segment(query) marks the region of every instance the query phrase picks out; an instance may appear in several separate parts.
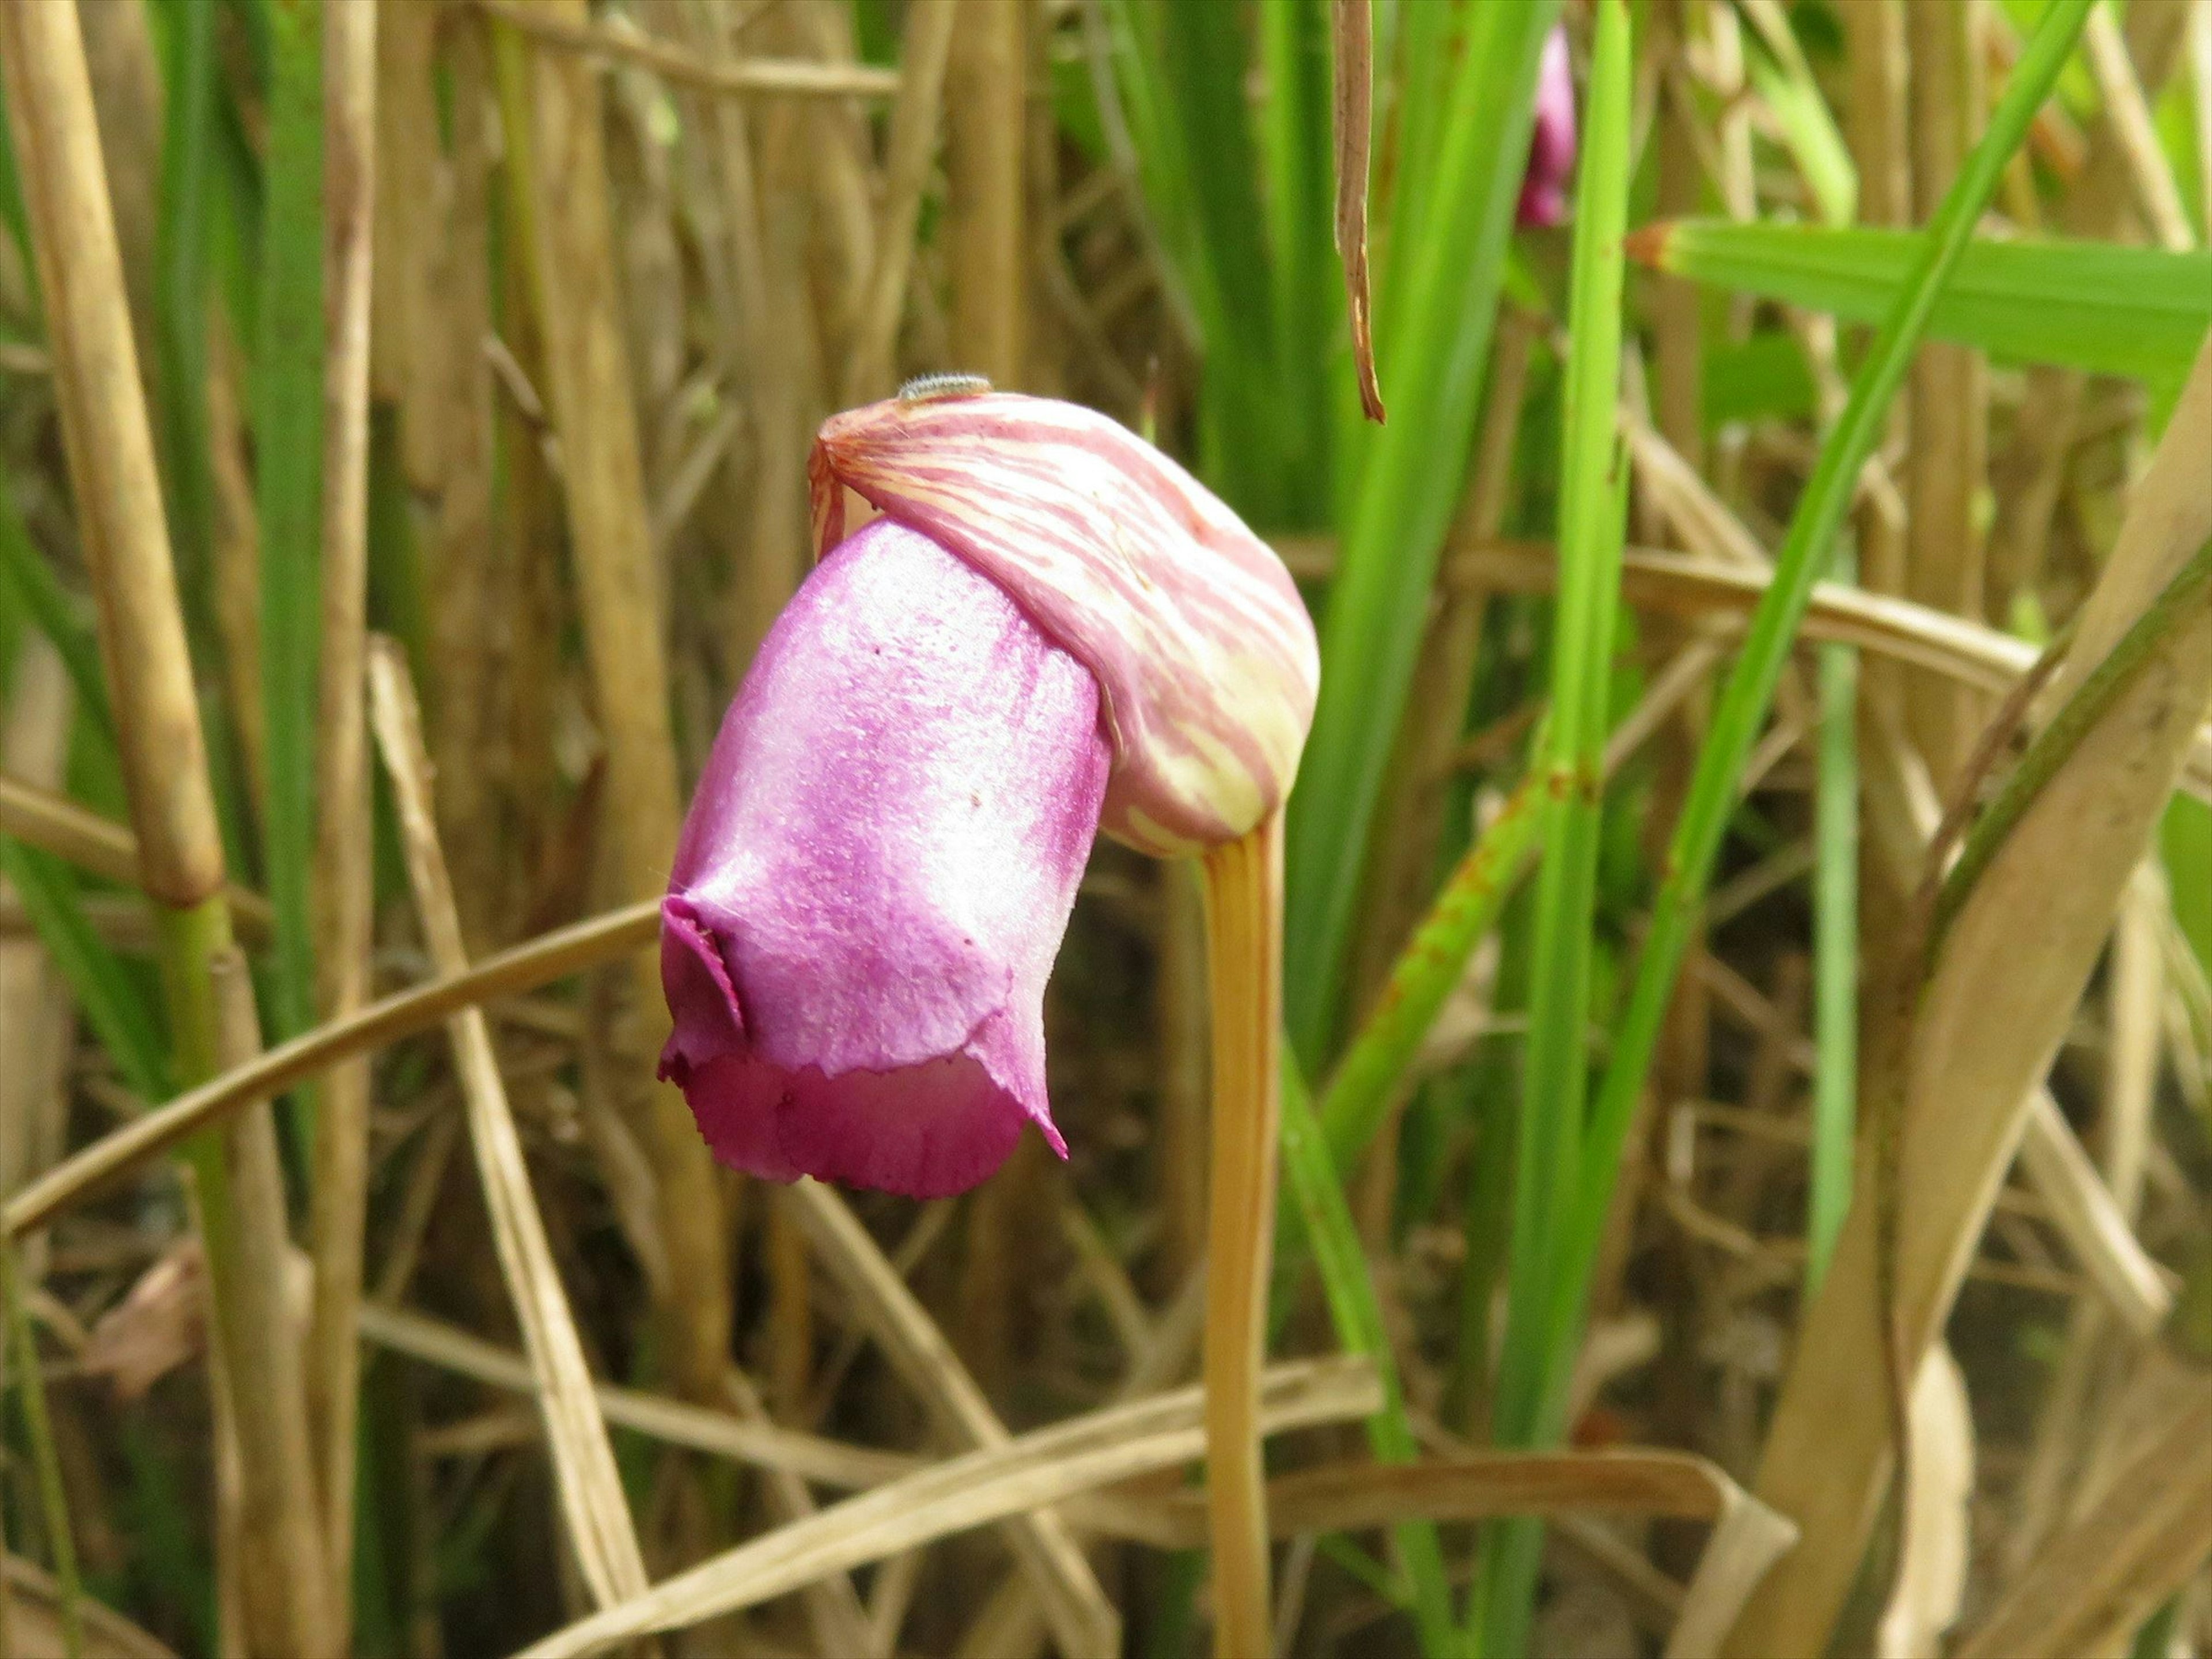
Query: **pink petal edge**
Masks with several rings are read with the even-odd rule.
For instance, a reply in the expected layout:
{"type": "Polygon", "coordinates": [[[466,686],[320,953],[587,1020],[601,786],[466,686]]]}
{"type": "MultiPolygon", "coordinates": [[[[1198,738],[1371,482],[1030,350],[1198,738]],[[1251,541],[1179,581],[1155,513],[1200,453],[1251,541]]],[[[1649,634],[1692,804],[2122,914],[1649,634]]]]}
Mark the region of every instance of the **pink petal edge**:
{"type": "Polygon", "coordinates": [[[772,629],[724,722],[686,823],[663,915],[662,979],[675,1024],[659,1071],[682,1088],[708,1144],[722,1162],[775,1181],[806,1175],[926,1198],[970,1188],[1005,1160],[1029,1121],[1066,1157],[1045,1097],[1042,996],[1098,821],[1111,755],[1099,721],[1097,684],[995,585],[924,536],[884,520],[862,530],[826,556],[772,629]]]}

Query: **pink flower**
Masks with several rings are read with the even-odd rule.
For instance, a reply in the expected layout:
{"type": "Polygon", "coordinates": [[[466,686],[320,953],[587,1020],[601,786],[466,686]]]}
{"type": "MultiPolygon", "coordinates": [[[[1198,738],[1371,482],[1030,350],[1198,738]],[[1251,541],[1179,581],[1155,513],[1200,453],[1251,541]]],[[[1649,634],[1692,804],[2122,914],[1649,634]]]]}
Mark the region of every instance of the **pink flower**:
{"type": "Polygon", "coordinates": [[[964,1190],[1003,1162],[1029,1121],[1065,1157],[1046,1097],[1041,997],[1099,827],[1155,852],[1183,852],[1241,836],[1288,793],[1318,673],[1310,623],[1275,556],[1188,475],[1103,416],[1048,400],[990,394],[872,404],[826,424],[811,467],[827,553],[769,634],[724,722],[684,827],[663,914],[661,975],[675,1026],[660,1060],[721,1161],[774,1180],[807,1175],[926,1197],[964,1190]],[[843,540],[841,490],[848,483],[886,516],[843,540]]]}
{"type": "Polygon", "coordinates": [[[1516,223],[1524,228],[1557,226],[1565,218],[1568,185],[1577,152],[1577,119],[1571,67],[1565,28],[1556,24],[1547,35],[1541,52],[1530,150],[1516,210],[1516,223]]]}

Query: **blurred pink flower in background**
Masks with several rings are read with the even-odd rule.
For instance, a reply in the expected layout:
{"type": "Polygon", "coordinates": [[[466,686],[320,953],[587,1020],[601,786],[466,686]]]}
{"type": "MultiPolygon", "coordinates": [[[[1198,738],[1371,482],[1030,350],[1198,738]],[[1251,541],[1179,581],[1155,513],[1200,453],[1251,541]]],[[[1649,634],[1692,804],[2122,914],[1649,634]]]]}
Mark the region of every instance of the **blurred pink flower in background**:
{"type": "Polygon", "coordinates": [[[1565,27],[1555,25],[1547,38],[1541,52],[1530,150],[1516,211],[1516,223],[1524,228],[1556,226],[1565,219],[1568,188],[1577,151],[1577,119],[1571,67],[1565,27]]]}

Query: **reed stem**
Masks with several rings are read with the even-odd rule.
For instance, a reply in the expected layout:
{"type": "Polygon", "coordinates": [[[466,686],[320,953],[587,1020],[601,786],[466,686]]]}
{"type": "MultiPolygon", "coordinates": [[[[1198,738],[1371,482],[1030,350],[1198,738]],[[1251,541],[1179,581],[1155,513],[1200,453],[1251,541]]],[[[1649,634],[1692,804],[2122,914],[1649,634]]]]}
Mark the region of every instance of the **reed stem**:
{"type": "MultiPolygon", "coordinates": [[[[323,274],[325,306],[321,473],[322,570],[313,898],[319,933],[318,1011],[323,1019],[343,1018],[367,1003],[372,992],[373,866],[364,671],[367,582],[370,259],[375,169],[376,9],[371,4],[331,6],[323,21],[323,274]]],[[[349,1620],[360,1355],[355,1319],[360,1292],[368,1165],[369,1066],[365,1055],[335,1070],[324,1086],[315,1125],[311,1228],[316,1289],[306,1371],[330,1561],[333,1615],[341,1635],[349,1620]]]]}
{"type": "Polygon", "coordinates": [[[1213,1054],[1213,1089],[1209,1244],[1203,1363],[1210,1539],[1213,1559],[1217,1653],[1227,1659],[1255,1659],[1270,1652],[1268,1534],[1258,1405],[1273,1248],[1280,1084],[1282,841],[1279,814],[1272,814],[1249,834],[1208,852],[1204,860],[1213,1054]]]}

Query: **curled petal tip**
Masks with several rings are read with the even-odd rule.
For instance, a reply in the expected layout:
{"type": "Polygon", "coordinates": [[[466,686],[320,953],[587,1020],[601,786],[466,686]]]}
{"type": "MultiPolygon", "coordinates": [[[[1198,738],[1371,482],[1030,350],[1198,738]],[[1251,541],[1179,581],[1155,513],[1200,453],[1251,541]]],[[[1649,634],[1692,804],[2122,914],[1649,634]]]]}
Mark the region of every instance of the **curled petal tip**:
{"type": "Polygon", "coordinates": [[[938,399],[884,401],[836,415],[822,428],[810,465],[820,520],[833,531],[839,520],[833,502],[848,486],[890,519],[925,533],[1000,585],[1059,646],[1091,670],[1100,689],[1115,757],[1102,827],[1141,851],[1182,855],[1243,835],[1287,797],[1311,719],[1318,677],[1318,652],[1310,619],[1282,562],[1227,507],[1174,462],[1105,415],[1059,400],[994,392],[938,399]]]}

